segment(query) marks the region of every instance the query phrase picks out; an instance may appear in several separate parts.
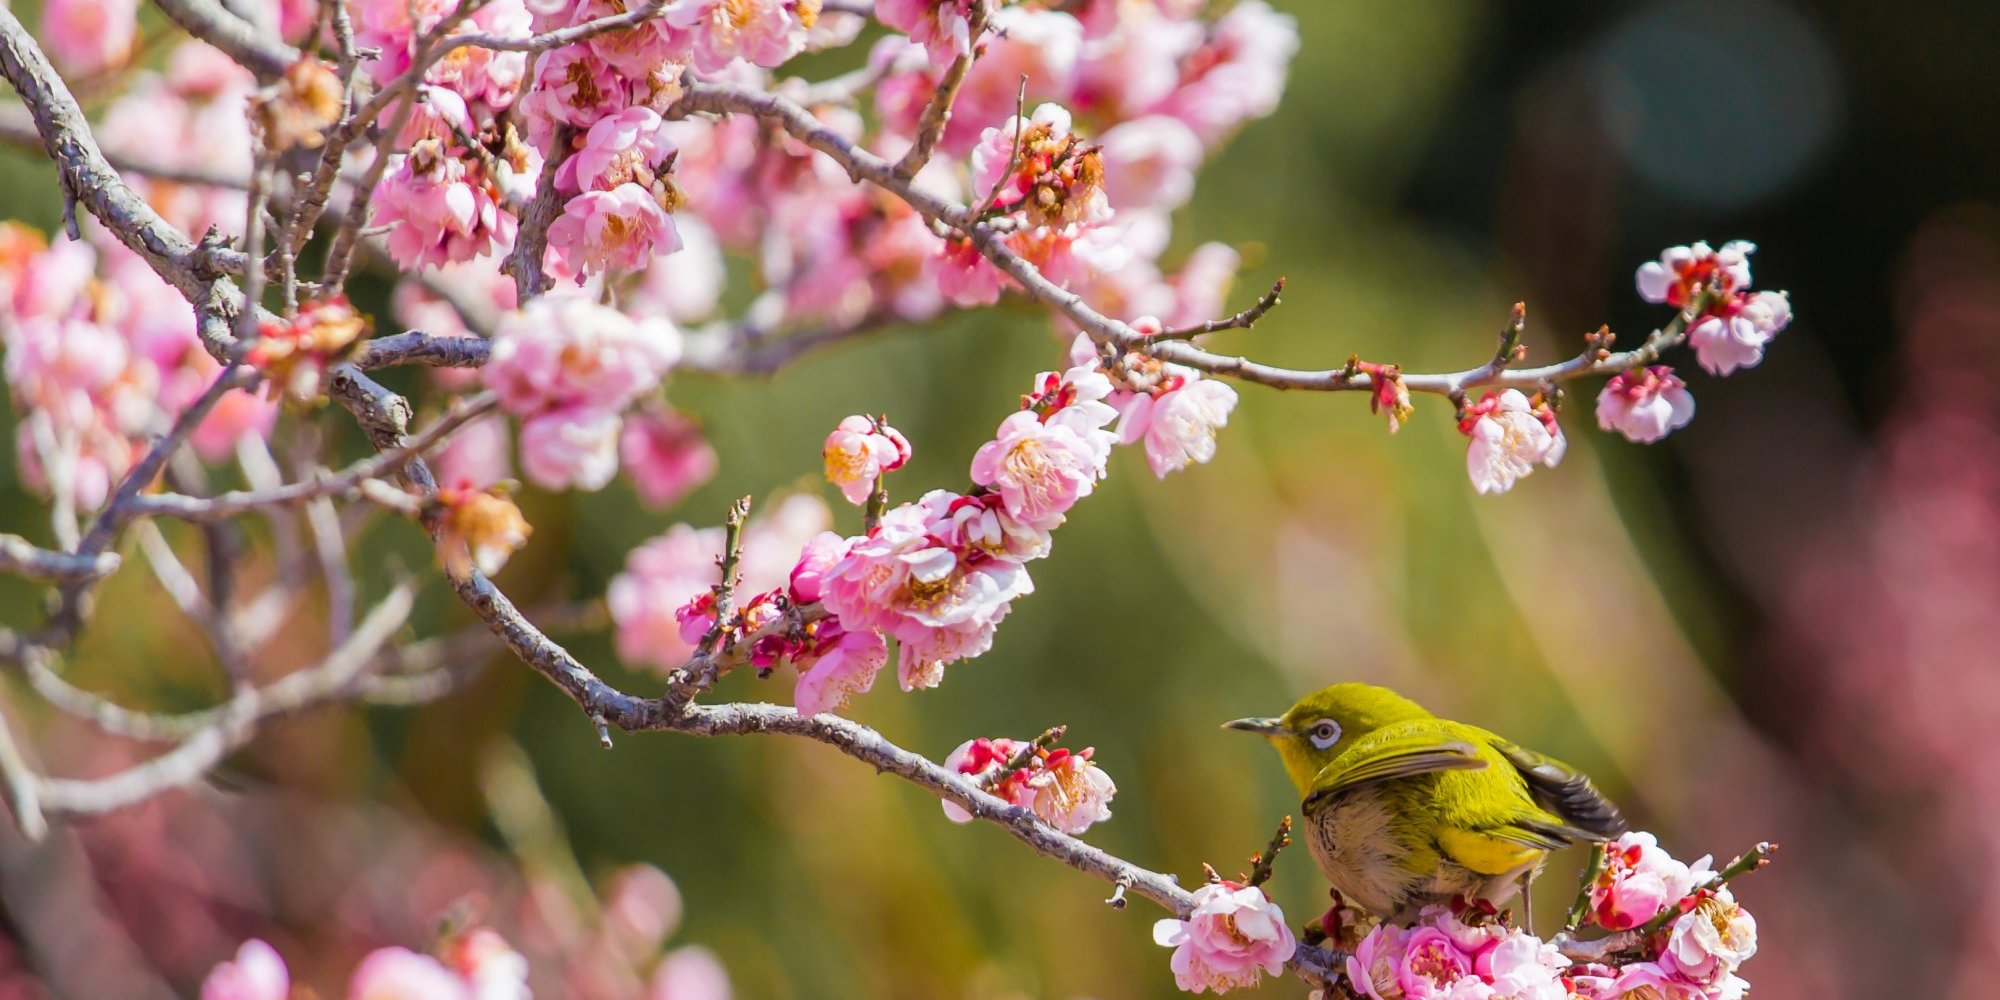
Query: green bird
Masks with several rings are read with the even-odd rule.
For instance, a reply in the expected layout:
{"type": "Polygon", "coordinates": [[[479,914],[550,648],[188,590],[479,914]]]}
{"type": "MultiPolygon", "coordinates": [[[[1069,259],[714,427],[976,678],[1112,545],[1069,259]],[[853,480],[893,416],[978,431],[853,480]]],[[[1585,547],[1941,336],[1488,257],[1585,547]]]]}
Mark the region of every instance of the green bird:
{"type": "Polygon", "coordinates": [[[1318,867],[1346,901],[1379,917],[1407,921],[1424,905],[1460,897],[1503,905],[1537,874],[1549,853],[1570,845],[1613,838],[1628,828],[1618,809],[1576,769],[1477,727],[1440,718],[1392,690],[1362,683],[1341,683],[1306,696],[1281,717],[1236,719],[1224,727],[1261,734],[1273,744],[1303,798],[1303,834],[1318,867]]]}

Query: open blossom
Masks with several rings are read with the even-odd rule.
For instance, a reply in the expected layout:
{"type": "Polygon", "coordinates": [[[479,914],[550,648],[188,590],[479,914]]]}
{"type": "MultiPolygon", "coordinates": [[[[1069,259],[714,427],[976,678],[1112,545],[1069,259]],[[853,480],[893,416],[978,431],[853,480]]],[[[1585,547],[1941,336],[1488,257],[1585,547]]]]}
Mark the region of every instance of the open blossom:
{"type": "Polygon", "coordinates": [[[661,132],[662,119],[658,113],[646,107],[630,107],[594,123],[586,134],[583,145],[559,167],[557,183],[564,191],[611,190],[626,182],[650,188],[655,180],[655,173],[674,151],[674,145],[661,132]]]}
{"type": "Polygon", "coordinates": [[[865,503],[880,476],[902,467],[911,455],[910,445],[902,434],[886,423],[861,415],[853,415],[843,419],[825,441],[822,454],[826,478],[838,488],[850,503],[858,505],[865,503]]]}
{"type": "Polygon", "coordinates": [[[1087,748],[1077,752],[1060,749],[1052,751],[1040,761],[1040,767],[1027,781],[1033,796],[1030,805],[1035,814],[1064,833],[1081,836],[1091,825],[1111,818],[1109,803],[1116,791],[1115,784],[1107,774],[1091,760],[1093,749],[1087,748]]]}
{"type": "Polygon", "coordinates": [[[1661,965],[1692,982],[1713,985],[1733,976],[1735,970],[1755,954],[1757,947],[1757,930],[1754,918],[1736,903],[1726,886],[1708,894],[1691,910],[1678,917],[1670,926],[1670,937],[1661,956],[1661,965]]]}
{"type": "Polygon", "coordinates": [[[1478,493],[1507,493],[1519,479],[1529,474],[1538,463],[1553,467],[1559,462],[1567,445],[1548,408],[1533,406],[1519,390],[1509,389],[1498,394],[1489,392],[1483,400],[1467,408],[1459,429],[1471,438],[1467,459],[1468,473],[1478,493]]]}
{"type": "Polygon", "coordinates": [[[490,359],[480,372],[484,383],[499,396],[502,407],[519,416],[576,403],[614,410],[653,390],[680,354],[681,338],[672,325],[660,319],[637,320],[581,295],[548,294],[531,300],[527,306],[503,316],[495,329],[490,359]]]}
{"type": "Polygon", "coordinates": [[[1605,865],[1590,887],[1590,903],[1595,920],[1608,930],[1627,930],[1643,925],[1691,893],[1706,878],[1707,858],[1692,867],[1679,861],[1660,848],[1651,832],[1631,831],[1599,848],[1605,853],[1605,865]]]}
{"type": "Polygon", "coordinates": [[[997,490],[1010,517],[1030,526],[1046,530],[1060,524],[1067,510],[1092,491],[1097,480],[1104,476],[1107,447],[1101,447],[1062,422],[1045,422],[1042,416],[1028,409],[1010,414],[1001,424],[995,439],[980,446],[973,459],[970,473],[974,483],[997,490]]]}
{"type": "Polygon", "coordinates": [[[654,193],[641,185],[627,182],[608,190],[588,190],[566,201],[562,214],[550,225],[548,232],[549,271],[574,278],[580,285],[587,274],[608,270],[635,271],[644,268],[655,255],[671,254],[680,248],[680,239],[673,220],[654,193]]]}
{"type": "Polygon", "coordinates": [[[815,656],[809,664],[801,664],[793,702],[801,715],[811,715],[843,709],[852,696],[870,690],[877,674],[887,661],[887,643],[881,634],[871,631],[849,632],[841,628],[837,619],[827,619],[819,623],[815,656]]]}
{"type": "Polygon", "coordinates": [[[1169,376],[1164,391],[1137,393],[1123,401],[1121,421],[1118,428],[1121,440],[1127,443],[1143,442],[1149,466],[1158,479],[1194,464],[1206,463],[1215,456],[1215,433],[1225,425],[1239,398],[1233,388],[1217,380],[1200,378],[1197,372],[1169,376]]]}
{"type": "Polygon", "coordinates": [[[1726,375],[1740,368],[1754,367],[1761,362],[1764,350],[1773,338],[1791,322],[1792,314],[1787,293],[1762,291],[1727,300],[1698,319],[1689,330],[1688,340],[1703,368],[1716,375],[1726,375]]]}
{"type": "Polygon", "coordinates": [[[39,37],[47,46],[50,55],[67,74],[89,75],[121,65],[131,55],[137,32],[137,0],[49,0],[43,5],[39,37]]]}
{"type": "Polygon", "coordinates": [[[1717,251],[1704,242],[1667,248],[1658,260],[1642,264],[1636,273],[1636,285],[1644,301],[1682,308],[1692,302],[1700,289],[1724,294],[1749,286],[1752,280],[1748,257],[1757,247],[1746,241],[1730,241],[1717,251]]]}
{"type": "Polygon", "coordinates": [[[290,979],[286,964],[276,950],[261,940],[252,939],[241,945],[234,959],[216,966],[203,981],[199,1000],[287,1000],[290,992],[290,979]]]}
{"type": "Polygon", "coordinates": [[[1647,443],[1658,441],[1671,431],[1686,425],[1693,417],[1696,403],[1682,381],[1666,366],[1653,366],[1619,374],[1608,381],[1597,399],[1597,416],[1600,427],[1606,430],[1616,430],[1634,442],[1647,443]]]}
{"type": "Polygon", "coordinates": [[[1298,946],[1280,908],[1259,888],[1221,880],[1202,886],[1193,893],[1193,908],[1187,920],[1165,919],[1156,922],[1153,938],[1158,945],[1174,948],[1171,963],[1177,986],[1184,991],[1222,993],[1255,985],[1263,974],[1279,975],[1298,946]]]}

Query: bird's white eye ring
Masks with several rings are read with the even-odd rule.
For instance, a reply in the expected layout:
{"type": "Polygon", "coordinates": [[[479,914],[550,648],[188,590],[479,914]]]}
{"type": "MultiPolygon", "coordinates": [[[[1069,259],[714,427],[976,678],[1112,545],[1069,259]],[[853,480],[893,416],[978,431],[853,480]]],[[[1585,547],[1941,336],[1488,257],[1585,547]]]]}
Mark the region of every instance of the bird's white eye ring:
{"type": "Polygon", "coordinates": [[[1329,719],[1324,719],[1314,724],[1309,733],[1309,738],[1315,747],[1323,750],[1329,748],[1339,741],[1341,734],[1341,728],[1339,724],[1329,719]]]}

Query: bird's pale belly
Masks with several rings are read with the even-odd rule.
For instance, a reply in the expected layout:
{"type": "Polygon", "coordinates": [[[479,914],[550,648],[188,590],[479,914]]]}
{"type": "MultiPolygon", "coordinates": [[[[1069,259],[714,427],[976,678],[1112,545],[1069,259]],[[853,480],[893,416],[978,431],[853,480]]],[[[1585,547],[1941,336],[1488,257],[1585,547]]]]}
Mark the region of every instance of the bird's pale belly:
{"type": "Polygon", "coordinates": [[[1446,856],[1435,843],[1416,841],[1409,830],[1396,828],[1390,806],[1378,788],[1352,789],[1313,811],[1306,826],[1308,847],[1323,874],[1349,903],[1380,917],[1414,916],[1414,911],[1427,903],[1448,901],[1454,897],[1483,898],[1500,905],[1513,896],[1521,872],[1540,860],[1540,854],[1521,868],[1499,874],[1477,873],[1446,856]]]}

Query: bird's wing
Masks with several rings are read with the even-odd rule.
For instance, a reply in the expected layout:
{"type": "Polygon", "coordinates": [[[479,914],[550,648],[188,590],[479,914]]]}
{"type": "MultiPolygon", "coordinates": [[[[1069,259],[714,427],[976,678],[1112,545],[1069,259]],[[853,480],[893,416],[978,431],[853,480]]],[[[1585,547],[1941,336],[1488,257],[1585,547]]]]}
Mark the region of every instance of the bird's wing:
{"type": "Polygon", "coordinates": [[[1305,801],[1305,808],[1310,810],[1314,802],[1362,785],[1436,772],[1483,769],[1489,765],[1472,744],[1454,738],[1434,725],[1394,724],[1370,734],[1347,749],[1319,772],[1305,801]]]}
{"type": "Polygon", "coordinates": [[[1518,770],[1536,801],[1561,820],[1561,825],[1532,824],[1544,828],[1536,832],[1561,836],[1568,842],[1609,839],[1626,831],[1627,823],[1615,805],[1596,789],[1588,777],[1567,764],[1495,736],[1491,741],[1492,746],[1518,770]]]}

